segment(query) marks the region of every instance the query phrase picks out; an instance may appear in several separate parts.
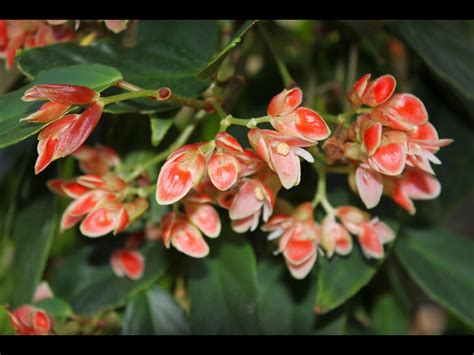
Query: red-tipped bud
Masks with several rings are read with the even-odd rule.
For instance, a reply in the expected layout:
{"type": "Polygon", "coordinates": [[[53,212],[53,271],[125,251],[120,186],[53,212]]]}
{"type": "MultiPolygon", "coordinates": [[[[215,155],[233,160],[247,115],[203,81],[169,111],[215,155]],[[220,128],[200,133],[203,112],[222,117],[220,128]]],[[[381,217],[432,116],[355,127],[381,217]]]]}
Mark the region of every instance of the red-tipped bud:
{"type": "Polygon", "coordinates": [[[130,250],[124,249],[120,249],[115,251],[112,255],[110,260],[112,268],[115,274],[119,277],[123,277],[125,276],[133,280],[137,280],[141,278],[144,272],[145,266],[145,260],[142,254],[137,251],[130,250]]]}
{"type": "Polygon", "coordinates": [[[26,91],[22,99],[26,101],[46,100],[66,105],[84,105],[93,103],[99,98],[99,94],[95,91],[89,88],[82,86],[55,84],[43,84],[41,85],[36,85],[26,91]]]}
{"type": "Polygon", "coordinates": [[[283,89],[283,91],[272,98],[268,106],[267,111],[268,115],[272,117],[283,116],[291,113],[301,104],[303,95],[302,90],[298,88],[294,88],[290,90],[283,89]]]}

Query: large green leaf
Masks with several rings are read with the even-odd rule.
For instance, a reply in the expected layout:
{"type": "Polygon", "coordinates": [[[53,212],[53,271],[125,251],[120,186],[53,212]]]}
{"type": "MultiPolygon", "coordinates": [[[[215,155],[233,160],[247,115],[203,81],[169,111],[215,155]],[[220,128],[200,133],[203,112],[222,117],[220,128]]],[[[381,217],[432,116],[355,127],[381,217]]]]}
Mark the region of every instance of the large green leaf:
{"type": "Polygon", "coordinates": [[[442,229],[421,230],[407,229],[400,238],[396,247],[396,254],[401,264],[419,287],[430,297],[439,303],[469,325],[474,327],[474,309],[472,305],[474,298],[474,243],[442,229]]]}
{"type": "Polygon", "coordinates": [[[216,54],[204,68],[200,71],[199,76],[202,78],[208,78],[214,76],[218,71],[222,63],[225,59],[230,53],[232,49],[240,43],[243,36],[258,20],[246,20],[237,31],[227,45],[216,54]]]}
{"type": "MultiPolygon", "coordinates": [[[[317,276],[316,309],[318,313],[325,313],[337,307],[342,304],[353,296],[370,281],[390,253],[393,243],[385,245],[385,255],[383,259],[377,260],[372,259],[368,260],[364,257],[355,238],[354,241],[354,249],[350,255],[345,257],[335,256],[329,260],[323,257],[319,258],[320,261],[317,266],[319,269],[317,276]]],[[[390,223],[395,232],[398,232],[394,224],[390,223]]]]}
{"type": "Polygon", "coordinates": [[[53,66],[45,66],[43,71],[37,75],[35,80],[30,85],[2,96],[0,96],[0,148],[6,147],[22,140],[40,131],[44,125],[42,124],[21,122],[20,119],[35,111],[41,106],[41,102],[25,102],[20,99],[26,90],[33,85],[38,84],[63,84],[80,85],[88,87],[98,91],[102,91],[107,88],[113,85],[122,78],[119,71],[110,67],[98,64],[82,64],[78,65],[48,69],[53,66]]]}
{"type": "Polygon", "coordinates": [[[211,252],[209,256],[203,259],[192,259],[189,263],[189,294],[191,302],[191,326],[194,334],[258,334],[260,327],[260,321],[258,313],[258,295],[256,262],[253,250],[249,243],[242,236],[231,233],[226,233],[210,244],[211,252]]]}
{"type": "Polygon", "coordinates": [[[125,278],[119,278],[113,272],[109,260],[110,253],[88,246],[83,248],[78,252],[65,260],[57,270],[51,282],[51,287],[55,295],[67,301],[72,307],[76,313],[84,315],[91,315],[99,311],[113,309],[124,305],[130,296],[148,287],[165,273],[165,255],[162,244],[156,243],[148,243],[141,250],[145,258],[145,271],[142,277],[136,281],[125,278]]]}
{"type": "Polygon", "coordinates": [[[468,24],[461,21],[407,20],[405,21],[395,21],[389,24],[389,28],[406,43],[418,55],[437,78],[450,87],[459,98],[468,101],[467,108],[474,118],[474,73],[472,69],[472,63],[474,56],[474,38],[470,32],[468,24]]]}
{"type": "Polygon", "coordinates": [[[284,261],[281,257],[274,257],[275,260],[263,260],[258,265],[258,282],[260,294],[260,309],[262,328],[262,333],[266,335],[296,335],[311,334],[314,330],[316,316],[314,312],[314,298],[316,293],[315,270],[303,280],[297,280],[293,279],[286,268],[284,261]]]}
{"type": "Polygon", "coordinates": [[[0,335],[14,335],[15,333],[14,329],[11,323],[8,315],[5,308],[1,305],[0,306],[0,335]]]}
{"type": "MultiPolygon", "coordinates": [[[[201,93],[208,87],[210,81],[198,79],[199,70],[209,61],[217,45],[218,33],[217,21],[146,21],[139,25],[138,43],[135,47],[124,48],[109,40],[98,41],[88,46],[81,46],[73,43],[59,44],[26,50],[16,57],[21,70],[34,78],[38,72],[46,68],[81,63],[99,63],[115,67],[121,71],[125,80],[146,89],[157,89],[163,86],[170,87],[175,94],[191,97],[195,97],[201,93]]],[[[137,99],[105,107],[106,111],[115,113],[134,112],[150,112],[170,110],[171,106],[167,104],[145,99],[137,99]]]]}
{"type": "Polygon", "coordinates": [[[372,330],[381,335],[408,335],[410,323],[407,314],[392,294],[383,294],[378,297],[374,303],[371,315],[370,325],[372,330]]]}
{"type": "Polygon", "coordinates": [[[26,303],[31,303],[34,292],[42,277],[54,236],[54,229],[56,222],[53,217],[54,205],[52,199],[41,199],[32,202],[26,207],[19,212],[16,218],[13,232],[14,254],[13,264],[10,267],[8,277],[14,280],[14,286],[11,294],[9,298],[9,304],[14,308],[26,303]]]}
{"type": "Polygon", "coordinates": [[[125,312],[122,335],[185,335],[190,334],[190,326],[181,308],[175,302],[170,294],[162,289],[158,286],[154,286],[135,295],[128,303],[125,312]]]}

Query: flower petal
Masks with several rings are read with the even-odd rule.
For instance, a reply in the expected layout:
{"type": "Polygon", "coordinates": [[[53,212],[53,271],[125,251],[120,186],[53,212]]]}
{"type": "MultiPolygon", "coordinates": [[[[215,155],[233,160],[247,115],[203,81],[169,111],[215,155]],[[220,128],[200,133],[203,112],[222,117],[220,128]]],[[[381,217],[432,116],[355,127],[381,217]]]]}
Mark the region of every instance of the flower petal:
{"type": "Polygon", "coordinates": [[[187,222],[188,223],[177,223],[173,229],[172,234],[171,243],[175,248],[183,253],[192,257],[198,258],[202,258],[208,255],[209,251],[209,247],[203,238],[199,230],[191,224],[187,222]]]}
{"type": "Polygon", "coordinates": [[[35,334],[40,335],[45,335],[49,333],[52,328],[52,322],[48,315],[43,311],[38,309],[33,312],[32,317],[32,326],[35,331],[35,334]]]}
{"type": "Polygon", "coordinates": [[[58,143],[57,138],[49,137],[44,140],[39,141],[37,147],[38,157],[35,164],[35,174],[39,174],[42,171],[53,161],[56,149],[57,149],[58,143]]]}
{"type": "Polygon", "coordinates": [[[143,276],[145,265],[145,261],[143,255],[137,251],[130,250],[124,249],[120,249],[115,251],[112,255],[110,260],[112,268],[115,274],[119,277],[126,276],[133,280],[138,280],[143,276]]]}
{"type": "Polygon", "coordinates": [[[303,279],[309,274],[313,267],[316,261],[317,257],[317,250],[308,260],[298,265],[292,264],[290,261],[286,260],[286,264],[293,278],[300,280],[303,279]]]}
{"type": "Polygon", "coordinates": [[[305,138],[314,141],[318,141],[326,139],[330,134],[331,132],[327,124],[323,118],[315,111],[305,107],[301,107],[296,110],[296,120],[295,125],[298,132],[301,135],[305,138]]]}
{"type": "Polygon", "coordinates": [[[370,217],[368,213],[357,208],[353,206],[341,206],[336,209],[336,215],[341,221],[347,230],[351,233],[356,235],[360,233],[360,225],[364,222],[369,221],[370,217]]]}
{"type": "Polygon", "coordinates": [[[62,189],[67,196],[74,199],[77,199],[89,191],[89,188],[86,187],[76,182],[71,181],[69,182],[65,182],[62,187],[62,189]]]}
{"type": "Polygon", "coordinates": [[[214,207],[209,204],[187,203],[186,202],[185,207],[186,214],[190,221],[202,231],[207,237],[215,238],[219,236],[221,229],[221,224],[219,216],[217,212],[214,207]]]}
{"type": "Polygon", "coordinates": [[[193,178],[191,172],[187,169],[183,168],[180,163],[173,162],[164,164],[161,170],[157,181],[156,198],[159,205],[167,205],[172,204],[185,196],[191,189],[193,185],[193,178]]]}
{"type": "Polygon", "coordinates": [[[78,223],[82,218],[82,216],[73,216],[67,213],[67,211],[65,211],[62,216],[60,224],[60,228],[61,232],[63,232],[68,229],[72,227],[78,223]]]}
{"type": "Polygon", "coordinates": [[[81,105],[90,104],[97,100],[99,96],[97,92],[89,88],[82,86],[55,84],[43,84],[41,85],[36,85],[26,91],[21,100],[26,101],[47,100],[67,105],[81,105]]]}
{"type": "Polygon", "coordinates": [[[284,143],[285,142],[281,142],[276,145],[278,146],[270,148],[270,157],[273,169],[278,175],[282,184],[285,189],[289,189],[299,184],[301,171],[300,162],[297,156],[294,152],[290,150],[289,146],[284,143]]]}
{"type": "Polygon", "coordinates": [[[211,181],[216,188],[222,191],[225,191],[232,187],[237,182],[238,174],[239,176],[240,165],[237,159],[233,156],[229,154],[221,153],[214,153],[211,157],[208,163],[208,174],[211,181]]]}
{"type": "Polygon", "coordinates": [[[113,231],[116,224],[116,220],[114,215],[106,208],[100,208],[88,214],[82,222],[80,226],[80,230],[83,235],[90,237],[99,237],[107,234],[113,231]]]}
{"type": "Polygon", "coordinates": [[[368,156],[372,156],[376,152],[379,147],[381,143],[382,133],[382,124],[373,121],[366,124],[362,124],[362,128],[361,135],[363,145],[368,156]]]}
{"type": "Polygon", "coordinates": [[[382,243],[373,226],[370,222],[365,222],[361,224],[361,232],[358,237],[362,250],[364,254],[367,258],[374,258],[379,259],[384,256],[384,252],[382,243]]]}
{"type": "Polygon", "coordinates": [[[366,91],[371,75],[372,74],[366,74],[359,78],[358,80],[354,85],[349,92],[347,97],[350,103],[354,106],[359,106],[363,103],[361,98],[365,91],[366,91]]]}
{"type": "Polygon", "coordinates": [[[270,101],[268,105],[267,110],[268,115],[273,117],[286,115],[292,112],[301,104],[303,96],[302,90],[298,88],[294,88],[290,90],[284,89],[282,92],[274,96],[270,101]]]}
{"type": "Polygon", "coordinates": [[[383,174],[393,176],[401,174],[405,166],[406,162],[406,150],[403,144],[395,143],[390,143],[379,147],[374,155],[371,158],[370,156],[368,161],[371,168],[383,174]]]}
{"type": "Polygon", "coordinates": [[[59,138],[57,150],[55,154],[55,158],[63,157],[69,155],[81,146],[88,138],[94,129],[102,115],[103,105],[97,103],[93,103],[81,114],[79,118],[68,127],[59,138]]]}
{"type": "Polygon", "coordinates": [[[394,202],[395,202],[407,211],[409,214],[414,215],[416,211],[416,209],[413,202],[410,198],[402,188],[400,183],[398,180],[394,185],[393,189],[391,192],[390,196],[394,202]]]}
{"type": "Polygon", "coordinates": [[[235,196],[229,209],[229,213],[230,219],[235,220],[239,220],[248,217],[253,214],[260,209],[263,205],[264,195],[261,187],[257,180],[248,180],[243,183],[238,192],[235,196]]]}
{"type": "Polygon", "coordinates": [[[114,228],[113,234],[116,235],[126,229],[129,224],[130,224],[130,220],[129,216],[125,207],[122,207],[118,212],[116,218],[116,224],[114,228]]]}
{"type": "Polygon", "coordinates": [[[394,91],[396,86],[396,82],[395,78],[391,75],[384,75],[369,83],[361,98],[364,104],[373,107],[381,104],[388,100],[392,95],[394,91]]]}
{"type": "Polygon", "coordinates": [[[390,126],[395,129],[406,130],[411,130],[420,125],[425,124],[428,120],[428,114],[424,105],[416,96],[406,93],[401,94],[394,94],[391,99],[381,105],[376,107],[370,114],[372,118],[378,120],[382,123],[390,126]]]}
{"type": "Polygon", "coordinates": [[[39,123],[48,123],[53,121],[59,118],[65,114],[69,110],[70,106],[54,102],[47,102],[41,106],[39,110],[35,112],[24,118],[20,119],[20,121],[23,121],[39,123]]]}
{"type": "Polygon", "coordinates": [[[303,263],[313,256],[316,252],[316,245],[314,241],[307,239],[301,239],[291,238],[286,247],[283,253],[288,262],[294,265],[299,265],[303,263]]]}
{"type": "Polygon", "coordinates": [[[238,154],[239,153],[243,153],[243,149],[237,140],[228,133],[226,132],[220,132],[216,135],[215,139],[216,145],[219,148],[223,149],[224,151],[238,154]]]}
{"type": "Polygon", "coordinates": [[[232,220],[232,221],[231,225],[233,230],[237,233],[244,233],[248,231],[254,231],[258,226],[259,220],[261,213],[260,209],[256,213],[244,218],[236,220],[232,220]]]}
{"type": "Polygon", "coordinates": [[[367,208],[370,209],[378,205],[379,202],[383,193],[383,184],[381,175],[377,172],[372,170],[366,169],[360,166],[356,170],[355,176],[355,180],[358,192],[362,200],[367,208]]]}
{"type": "Polygon", "coordinates": [[[380,221],[378,221],[372,225],[377,235],[383,244],[387,243],[395,239],[395,234],[393,230],[385,223],[380,221]]]}
{"type": "Polygon", "coordinates": [[[410,168],[410,169],[407,168],[402,177],[400,181],[401,188],[407,195],[409,197],[416,200],[428,200],[433,199],[438,197],[441,191],[441,185],[437,179],[433,176],[415,169],[410,168]]]}
{"type": "Polygon", "coordinates": [[[347,249],[347,241],[351,239],[346,229],[340,224],[336,222],[334,215],[328,215],[323,219],[321,226],[321,245],[326,252],[328,258],[330,258],[334,253],[339,242],[339,246],[343,251],[347,249]]]}

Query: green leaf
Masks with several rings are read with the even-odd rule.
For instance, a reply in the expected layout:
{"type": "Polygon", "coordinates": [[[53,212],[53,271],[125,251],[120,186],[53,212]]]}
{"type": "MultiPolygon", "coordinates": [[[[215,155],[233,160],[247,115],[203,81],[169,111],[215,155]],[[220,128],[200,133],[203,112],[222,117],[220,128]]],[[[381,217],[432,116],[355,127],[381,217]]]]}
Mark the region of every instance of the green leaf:
{"type": "Polygon", "coordinates": [[[14,254],[14,258],[10,269],[9,277],[14,280],[14,287],[12,293],[9,298],[9,304],[14,308],[24,304],[31,303],[35,289],[40,282],[42,278],[54,236],[54,228],[57,221],[53,218],[54,206],[52,199],[46,198],[30,202],[28,206],[20,210],[16,218],[13,232],[14,254]]]}
{"type": "Polygon", "coordinates": [[[229,232],[210,243],[211,252],[209,256],[203,259],[189,259],[189,294],[191,302],[191,325],[193,334],[258,334],[260,327],[260,322],[258,312],[258,296],[256,262],[252,247],[242,236],[229,232]]]}
{"type": "Polygon", "coordinates": [[[273,260],[262,260],[258,265],[258,282],[260,294],[260,309],[262,328],[262,333],[266,335],[296,335],[311,334],[314,330],[316,316],[314,312],[314,298],[316,293],[315,270],[303,280],[297,280],[293,279],[286,268],[285,264],[281,257],[274,257],[273,260]]]}
{"type": "MultiPolygon", "coordinates": [[[[139,27],[138,44],[133,47],[124,48],[109,39],[97,41],[87,47],[72,43],[64,43],[26,50],[17,56],[17,62],[21,70],[34,78],[38,72],[46,68],[81,63],[99,63],[115,67],[121,71],[125,80],[146,89],[157,89],[164,86],[171,88],[173,92],[179,95],[190,97],[195,97],[202,93],[209,85],[209,81],[197,78],[199,71],[210,59],[217,45],[218,33],[217,21],[196,21],[181,20],[177,21],[139,21],[139,27]]],[[[143,98],[106,106],[106,112],[118,113],[133,112],[150,113],[168,111],[172,106],[168,104],[143,98]]]]}
{"type": "Polygon", "coordinates": [[[173,123],[173,119],[159,118],[154,115],[151,115],[150,117],[151,137],[152,146],[157,147],[171,127],[173,123]]]}
{"type": "MultiPolygon", "coordinates": [[[[362,253],[356,239],[354,239],[354,249],[350,255],[345,257],[335,256],[329,260],[323,257],[319,258],[320,261],[316,267],[319,269],[317,277],[316,310],[320,313],[325,313],[341,305],[353,296],[366,285],[373,277],[390,253],[393,243],[385,244],[385,255],[383,259],[377,260],[367,260],[362,253]]],[[[395,228],[394,223],[389,223],[396,233],[398,228],[395,228]]]]}
{"type": "Polygon", "coordinates": [[[395,21],[389,24],[389,28],[409,46],[421,59],[436,77],[451,88],[456,96],[469,102],[468,110],[474,116],[474,73],[472,69],[472,59],[474,56],[474,40],[469,31],[468,23],[460,21],[425,21],[408,20],[404,21],[395,21]]]}
{"type": "Polygon", "coordinates": [[[410,323],[406,313],[401,306],[391,294],[383,294],[376,299],[371,314],[371,327],[377,334],[384,335],[408,335],[410,323]]]}
{"type": "Polygon", "coordinates": [[[317,328],[314,334],[317,335],[344,335],[348,321],[348,315],[343,308],[346,307],[342,307],[322,316],[318,317],[317,328]]]}
{"type": "Polygon", "coordinates": [[[91,315],[99,311],[114,309],[124,305],[129,297],[154,283],[165,271],[165,255],[162,244],[156,243],[147,243],[141,250],[145,258],[145,271],[141,279],[134,281],[127,278],[119,278],[113,272],[109,262],[110,252],[89,246],[83,248],[78,252],[65,260],[53,277],[51,287],[56,296],[63,299],[69,303],[76,313],[83,315],[91,315]]]}
{"type": "Polygon", "coordinates": [[[36,84],[61,84],[80,85],[88,87],[98,91],[102,91],[107,88],[113,85],[122,78],[120,72],[113,68],[98,64],[83,64],[71,66],[49,69],[50,66],[46,66],[42,69],[47,69],[37,75],[35,80],[29,85],[5,95],[0,96],[0,149],[18,142],[40,131],[45,126],[42,124],[22,122],[19,119],[27,116],[38,109],[43,102],[25,102],[20,99],[27,89],[36,84]]]}
{"type": "Polygon", "coordinates": [[[55,327],[61,326],[73,312],[71,306],[65,301],[58,298],[46,298],[35,304],[35,306],[47,312],[48,314],[53,316],[55,323],[55,327]]]}
{"type": "Polygon", "coordinates": [[[13,327],[11,323],[5,307],[1,306],[0,307],[0,335],[15,335],[15,332],[13,327]]]}
{"type": "Polygon", "coordinates": [[[258,20],[246,20],[243,25],[239,28],[227,45],[213,57],[209,63],[199,72],[199,77],[204,78],[208,78],[212,77],[217,74],[220,66],[225,59],[230,53],[232,49],[240,43],[243,36],[258,20]]]}
{"type": "Polygon", "coordinates": [[[155,286],[150,289],[142,291],[133,297],[127,305],[123,322],[123,335],[186,335],[190,334],[190,326],[181,308],[175,302],[170,294],[159,287],[159,286],[155,286]]]}
{"type": "Polygon", "coordinates": [[[407,229],[398,242],[395,250],[399,261],[417,285],[431,298],[442,305],[448,310],[474,328],[474,309],[471,304],[474,299],[474,258],[474,243],[470,240],[465,239],[443,229],[419,230],[407,229]]]}

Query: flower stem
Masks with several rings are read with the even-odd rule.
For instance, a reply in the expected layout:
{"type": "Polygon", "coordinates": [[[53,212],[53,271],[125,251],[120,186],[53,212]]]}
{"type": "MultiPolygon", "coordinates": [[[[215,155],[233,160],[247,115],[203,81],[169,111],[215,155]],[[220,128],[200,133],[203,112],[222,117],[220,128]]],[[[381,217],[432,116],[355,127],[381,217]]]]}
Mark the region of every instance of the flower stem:
{"type": "Polygon", "coordinates": [[[318,174],[318,181],[316,193],[312,203],[313,208],[316,208],[320,203],[326,212],[326,213],[330,214],[334,213],[334,209],[327,199],[326,184],[326,176],[327,172],[325,166],[315,163],[313,164],[318,174]]]}
{"type": "Polygon", "coordinates": [[[142,90],[140,91],[135,91],[116,95],[105,97],[100,99],[103,104],[107,105],[118,102],[137,98],[145,97],[149,97],[154,99],[158,91],[154,90],[142,90]]]}
{"type": "Polygon", "coordinates": [[[259,28],[272,54],[276,63],[285,87],[288,89],[294,87],[296,84],[295,80],[291,76],[284,62],[277,52],[266,29],[263,24],[260,24],[259,28]]]}
{"type": "Polygon", "coordinates": [[[101,101],[106,105],[117,102],[138,98],[144,97],[158,101],[167,102],[181,106],[186,106],[201,110],[206,110],[208,107],[205,101],[181,96],[173,93],[171,89],[163,87],[156,90],[145,90],[131,83],[121,80],[115,85],[130,92],[102,98],[101,101]],[[165,97],[161,97],[161,92],[165,91],[168,94],[165,97]]]}

